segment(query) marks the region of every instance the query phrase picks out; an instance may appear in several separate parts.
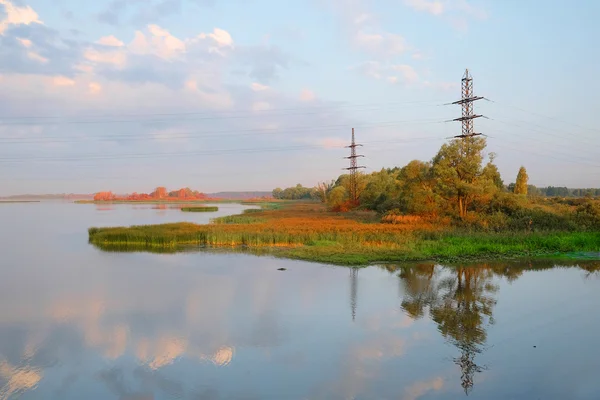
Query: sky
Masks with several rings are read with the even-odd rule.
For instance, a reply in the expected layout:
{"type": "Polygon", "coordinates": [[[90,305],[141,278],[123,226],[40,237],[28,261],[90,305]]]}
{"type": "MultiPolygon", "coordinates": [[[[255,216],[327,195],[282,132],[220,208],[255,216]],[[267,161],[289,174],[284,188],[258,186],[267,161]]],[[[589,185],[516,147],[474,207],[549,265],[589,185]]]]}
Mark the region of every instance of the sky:
{"type": "Polygon", "coordinates": [[[300,183],[307,186],[337,178],[347,165],[348,145],[354,127],[366,172],[403,165],[414,159],[430,161],[447,138],[460,133],[460,123],[446,121],[460,116],[460,106],[447,104],[460,98],[460,81],[467,67],[473,76],[475,94],[486,98],[475,103],[475,111],[488,117],[476,119],[475,130],[488,135],[488,152],[493,153],[505,183],[514,182],[520,165],[526,166],[531,183],[540,186],[600,187],[600,124],[597,119],[600,54],[596,41],[600,32],[594,16],[600,15],[600,1],[580,0],[575,7],[570,1],[412,0],[120,0],[84,2],[77,0],[0,0],[0,195],[38,193],[151,192],[156,186],[187,187],[206,192],[229,190],[270,190],[300,183]]]}

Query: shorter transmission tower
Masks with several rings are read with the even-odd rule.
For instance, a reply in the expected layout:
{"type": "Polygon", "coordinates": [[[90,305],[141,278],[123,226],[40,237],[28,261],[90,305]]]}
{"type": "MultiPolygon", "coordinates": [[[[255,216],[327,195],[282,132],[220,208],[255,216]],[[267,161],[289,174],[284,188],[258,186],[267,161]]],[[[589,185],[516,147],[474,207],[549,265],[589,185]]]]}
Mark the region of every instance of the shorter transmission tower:
{"type": "Polygon", "coordinates": [[[474,96],[473,91],[473,80],[467,68],[462,79],[462,99],[450,104],[460,104],[462,107],[462,117],[451,120],[462,122],[462,134],[460,135],[454,136],[454,138],[467,138],[482,135],[481,133],[474,133],[474,124],[473,120],[483,116],[481,115],[474,114],[473,109],[473,102],[485,98],[480,96],[474,96]]]}
{"type": "Polygon", "coordinates": [[[365,168],[367,167],[363,166],[357,166],[357,158],[365,156],[363,155],[356,155],[356,147],[362,146],[362,144],[355,144],[355,137],[354,128],[352,128],[352,138],[351,145],[345,147],[351,149],[351,155],[345,158],[350,160],[350,167],[343,169],[350,171],[350,198],[353,204],[356,204],[358,201],[358,190],[357,173],[358,169],[365,168]]]}

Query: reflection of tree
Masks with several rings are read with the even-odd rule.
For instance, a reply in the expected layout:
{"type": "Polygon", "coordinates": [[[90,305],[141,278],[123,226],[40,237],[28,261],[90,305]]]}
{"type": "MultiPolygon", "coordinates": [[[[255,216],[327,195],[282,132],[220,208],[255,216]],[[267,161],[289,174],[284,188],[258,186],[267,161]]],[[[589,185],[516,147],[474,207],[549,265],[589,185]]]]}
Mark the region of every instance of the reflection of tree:
{"type": "Polygon", "coordinates": [[[402,307],[412,318],[419,318],[423,316],[427,307],[432,320],[436,322],[442,335],[458,348],[462,354],[453,360],[461,369],[461,384],[467,394],[471,391],[476,373],[483,371],[486,368],[475,363],[475,356],[482,351],[487,337],[486,330],[486,325],[494,323],[492,314],[492,310],[496,302],[493,296],[499,288],[491,281],[494,275],[492,269],[485,265],[471,268],[461,267],[449,270],[451,274],[444,274],[433,265],[419,265],[415,267],[403,269],[399,276],[403,281],[406,294],[402,302],[402,307]]]}

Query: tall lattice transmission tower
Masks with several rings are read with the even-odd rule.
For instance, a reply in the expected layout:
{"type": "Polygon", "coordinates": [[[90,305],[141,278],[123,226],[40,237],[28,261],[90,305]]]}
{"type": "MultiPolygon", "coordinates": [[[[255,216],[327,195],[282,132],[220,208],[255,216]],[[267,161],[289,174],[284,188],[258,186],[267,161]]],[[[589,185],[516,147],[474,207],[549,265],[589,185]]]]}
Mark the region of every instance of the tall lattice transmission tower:
{"type": "Polygon", "coordinates": [[[450,104],[460,104],[462,107],[462,116],[451,121],[458,121],[462,122],[462,134],[460,135],[454,136],[454,138],[467,138],[482,135],[481,133],[474,133],[474,119],[484,116],[482,115],[474,114],[473,104],[475,101],[485,98],[480,96],[474,96],[473,91],[473,79],[468,69],[466,69],[462,81],[462,99],[450,104]]]}
{"type": "Polygon", "coordinates": [[[352,128],[352,136],[351,145],[345,147],[351,149],[351,155],[345,158],[350,160],[350,167],[343,169],[350,171],[350,199],[355,205],[358,201],[358,185],[357,181],[358,169],[365,168],[367,167],[363,166],[358,166],[357,161],[358,157],[364,157],[364,155],[356,155],[356,148],[363,145],[361,144],[356,144],[355,139],[355,135],[354,128],[352,128]]]}

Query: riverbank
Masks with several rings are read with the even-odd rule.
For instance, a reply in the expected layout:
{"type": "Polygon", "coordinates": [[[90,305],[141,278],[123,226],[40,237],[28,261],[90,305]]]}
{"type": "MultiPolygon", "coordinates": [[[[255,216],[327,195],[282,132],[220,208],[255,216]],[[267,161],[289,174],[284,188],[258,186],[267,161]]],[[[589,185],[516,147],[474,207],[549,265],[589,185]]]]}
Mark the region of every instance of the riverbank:
{"type": "Polygon", "coordinates": [[[222,247],[239,247],[287,258],[347,265],[361,265],[379,262],[396,262],[429,260],[448,261],[541,256],[554,256],[567,253],[600,251],[600,232],[534,232],[474,233],[452,230],[449,226],[418,219],[408,219],[406,223],[386,224],[380,223],[376,214],[367,212],[343,213],[330,213],[320,204],[293,203],[284,205],[269,203],[261,210],[247,210],[243,214],[214,219],[211,224],[203,225],[188,223],[89,229],[89,242],[102,249],[121,251],[158,251],[173,252],[185,246],[222,247]]]}

